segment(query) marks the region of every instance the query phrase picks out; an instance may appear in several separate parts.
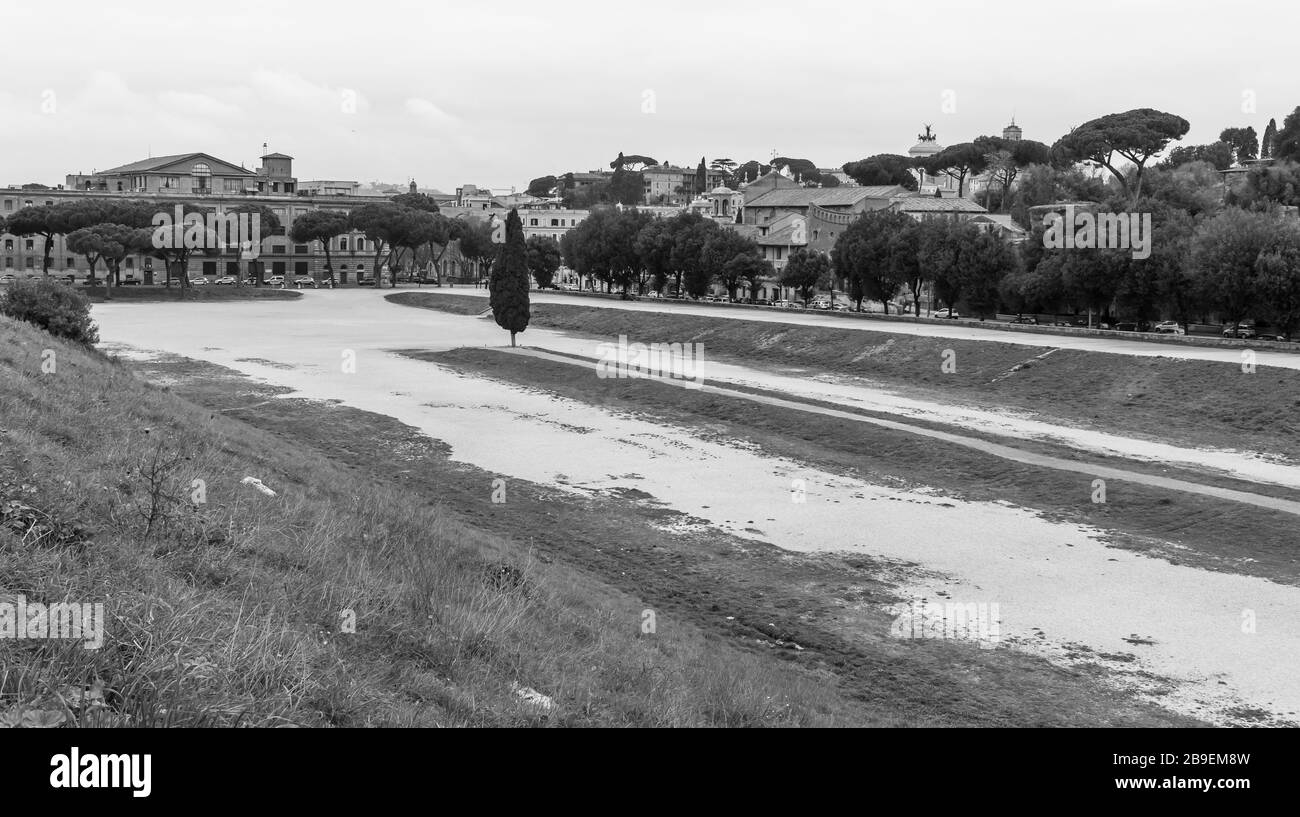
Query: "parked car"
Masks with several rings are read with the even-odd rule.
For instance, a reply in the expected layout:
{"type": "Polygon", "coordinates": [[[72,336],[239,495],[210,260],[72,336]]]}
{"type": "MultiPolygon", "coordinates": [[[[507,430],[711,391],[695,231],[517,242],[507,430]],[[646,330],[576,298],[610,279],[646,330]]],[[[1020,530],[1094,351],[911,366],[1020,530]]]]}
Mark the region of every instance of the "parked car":
{"type": "Polygon", "coordinates": [[[0,275],[0,284],[9,284],[14,282],[17,280],[15,275],[11,274],[0,275]]]}
{"type": "Polygon", "coordinates": [[[1010,320],[1009,323],[1015,325],[1037,325],[1038,321],[1037,318],[1030,316],[1019,316],[1014,319],[1010,320]]]}
{"type": "Polygon", "coordinates": [[[189,279],[189,284],[192,286],[201,286],[206,285],[210,282],[204,277],[196,277],[189,279]]]}
{"type": "Polygon", "coordinates": [[[294,280],[294,284],[296,288],[310,287],[315,288],[317,284],[316,280],[310,276],[297,276],[294,280]]]}
{"type": "Polygon", "coordinates": [[[852,309],[850,305],[843,302],[834,302],[831,307],[833,311],[844,312],[851,311],[852,309]]]}
{"type": "Polygon", "coordinates": [[[275,275],[265,279],[265,284],[269,286],[278,286],[283,287],[286,278],[282,275],[275,275]]]}
{"type": "Polygon", "coordinates": [[[1114,328],[1118,331],[1132,332],[1136,332],[1140,331],[1139,323],[1127,321],[1125,322],[1120,322],[1116,323],[1114,328]]]}
{"type": "Polygon", "coordinates": [[[1261,340],[1284,341],[1288,341],[1289,339],[1285,334],[1275,333],[1267,332],[1269,333],[1257,333],[1257,339],[1261,340]]]}
{"type": "Polygon", "coordinates": [[[1253,325],[1245,324],[1239,324],[1229,327],[1225,327],[1222,332],[1222,336],[1226,338],[1253,339],[1256,338],[1256,331],[1253,325]]]}
{"type": "Polygon", "coordinates": [[[361,277],[357,279],[357,286],[373,286],[377,283],[375,277],[371,276],[361,277]]]}
{"type": "Polygon", "coordinates": [[[216,285],[235,285],[237,281],[236,277],[227,275],[218,278],[211,283],[216,285]]]}
{"type": "Polygon", "coordinates": [[[831,302],[828,298],[820,297],[816,297],[810,303],[810,307],[814,309],[827,310],[831,309],[831,302]]]}
{"type": "Polygon", "coordinates": [[[1185,335],[1186,333],[1182,326],[1176,321],[1165,321],[1155,325],[1153,328],[1154,333],[1181,335],[1185,335]]]}
{"type": "Polygon", "coordinates": [[[942,309],[932,314],[932,317],[944,319],[960,319],[960,314],[951,309],[942,309]]]}

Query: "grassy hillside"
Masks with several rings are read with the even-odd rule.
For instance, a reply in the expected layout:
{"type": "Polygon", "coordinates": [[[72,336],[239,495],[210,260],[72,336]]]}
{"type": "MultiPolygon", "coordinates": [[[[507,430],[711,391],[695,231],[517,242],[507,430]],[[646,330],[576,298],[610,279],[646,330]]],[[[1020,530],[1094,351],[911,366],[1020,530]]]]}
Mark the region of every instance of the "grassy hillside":
{"type": "MultiPolygon", "coordinates": [[[[458,523],[424,492],[341,465],[321,452],[200,407],[134,377],[125,367],[0,317],[0,600],[103,602],[107,617],[107,640],[97,651],[66,641],[0,639],[0,721],[38,712],[48,721],[84,725],[752,725],[891,724],[799,668],[743,652],[661,614],[653,637],[641,633],[643,602],[584,573],[531,557],[527,545],[458,523]],[[278,493],[272,498],[240,482],[255,476],[278,493]],[[527,701],[529,689],[551,699],[527,701]]],[[[242,381],[231,379],[228,396],[239,396],[242,381]]]]}

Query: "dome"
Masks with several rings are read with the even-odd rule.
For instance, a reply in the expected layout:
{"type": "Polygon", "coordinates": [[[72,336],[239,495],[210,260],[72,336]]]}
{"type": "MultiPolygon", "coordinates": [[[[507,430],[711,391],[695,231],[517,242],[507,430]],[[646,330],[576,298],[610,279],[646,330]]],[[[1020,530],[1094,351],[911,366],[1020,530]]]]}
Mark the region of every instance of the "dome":
{"type": "Polygon", "coordinates": [[[712,194],[716,194],[727,195],[736,192],[728,188],[725,184],[718,187],[711,191],[712,194]]]}
{"type": "Polygon", "coordinates": [[[935,141],[921,141],[908,150],[908,154],[913,157],[934,155],[942,151],[944,148],[935,141]]]}

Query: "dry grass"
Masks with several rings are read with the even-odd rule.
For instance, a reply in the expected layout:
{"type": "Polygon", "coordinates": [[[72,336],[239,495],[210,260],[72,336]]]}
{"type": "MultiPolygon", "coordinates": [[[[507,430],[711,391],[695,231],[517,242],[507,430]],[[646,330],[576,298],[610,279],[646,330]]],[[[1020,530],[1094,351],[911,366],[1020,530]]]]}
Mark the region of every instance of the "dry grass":
{"type": "Polygon", "coordinates": [[[358,476],[318,453],[194,405],[134,377],[124,367],[4,318],[0,321],[0,597],[22,594],[30,601],[104,603],[107,616],[106,643],[95,651],[67,641],[0,639],[0,716],[35,710],[60,713],[67,724],[103,726],[466,725],[790,726],[882,723],[819,678],[794,666],[744,653],[660,614],[656,635],[642,635],[640,601],[561,564],[541,564],[523,548],[452,521],[431,498],[358,476]],[[552,698],[552,708],[521,700],[521,686],[552,698]],[[256,476],[279,493],[271,498],[240,482],[256,476]],[[55,351],[56,372],[42,374],[43,350],[55,351]],[[195,480],[202,480],[207,494],[195,503],[195,480]],[[344,632],[348,611],[355,613],[355,632],[344,632]]]}

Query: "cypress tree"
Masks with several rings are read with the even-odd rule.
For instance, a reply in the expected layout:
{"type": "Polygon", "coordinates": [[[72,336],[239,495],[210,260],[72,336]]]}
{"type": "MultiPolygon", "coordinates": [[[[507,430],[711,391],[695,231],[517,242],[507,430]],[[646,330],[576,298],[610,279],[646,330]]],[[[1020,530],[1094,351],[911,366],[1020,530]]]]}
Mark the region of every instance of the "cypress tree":
{"type": "Polygon", "coordinates": [[[1276,137],[1277,128],[1275,119],[1270,119],[1263,136],[1261,147],[1260,158],[1270,158],[1272,155],[1273,143],[1276,137]]]}
{"type": "Polygon", "coordinates": [[[530,319],[529,285],[526,244],[523,232],[522,221],[516,210],[512,208],[506,220],[505,241],[492,268],[489,280],[489,299],[494,318],[498,325],[511,333],[511,346],[515,346],[515,334],[525,330],[530,319]]]}

